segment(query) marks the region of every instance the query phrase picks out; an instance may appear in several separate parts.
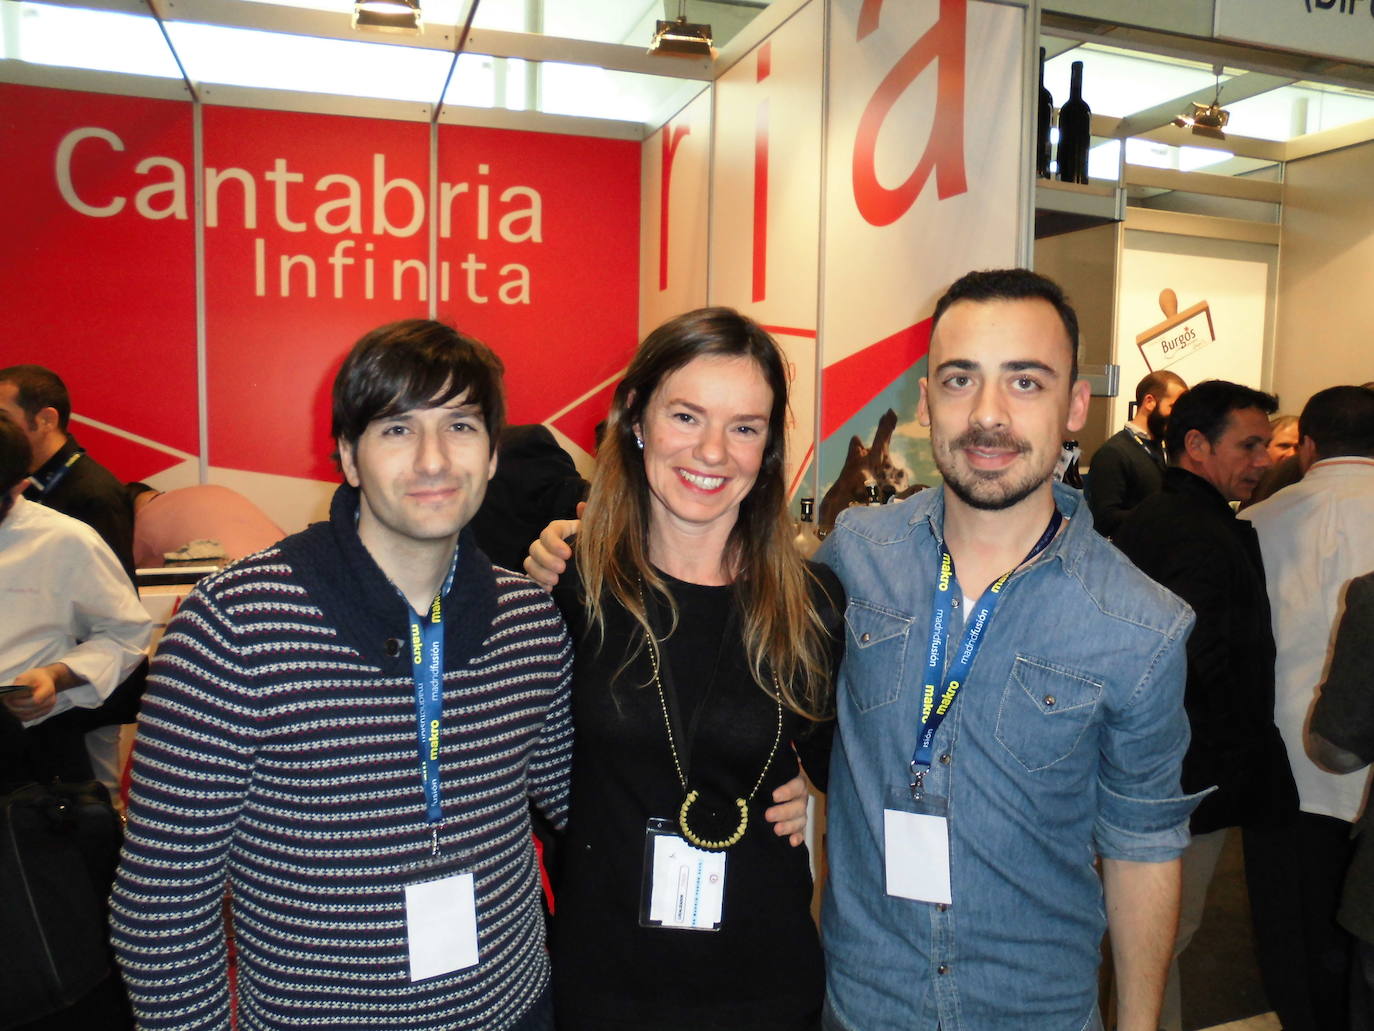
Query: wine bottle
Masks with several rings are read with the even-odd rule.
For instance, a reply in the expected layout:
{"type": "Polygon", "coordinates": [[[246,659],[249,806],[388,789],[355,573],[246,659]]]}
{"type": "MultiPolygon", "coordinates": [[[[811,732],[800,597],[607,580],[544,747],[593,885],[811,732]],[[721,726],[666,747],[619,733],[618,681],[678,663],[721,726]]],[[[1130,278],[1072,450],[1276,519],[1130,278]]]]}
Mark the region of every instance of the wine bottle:
{"type": "Polygon", "coordinates": [[[1083,61],[1074,61],[1071,67],[1071,81],[1070,96],[1059,111],[1058,173],[1061,180],[1067,182],[1088,183],[1087,163],[1091,132],[1091,110],[1082,97],[1083,61]]]}
{"type": "Polygon", "coordinates": [[[1057,469],[1057,479],[1066,485],[1080,490],[1084,489],[1084,482],[1078,465],[1078,461],[1081,455],[1081,448],[1077,440],[1063,441],[1062,449],[1057,469]]]}
{"type": "Polygon", "coordinates": [[[1039,103],[1038,108],[1036,169],[1038,177],[1051,179],[1051,130],[1053,119],[1053,97],[1044,85],[1044,73],[1046,57],[1046,50],[1042,47],[1039,52],[1039,103]]]}

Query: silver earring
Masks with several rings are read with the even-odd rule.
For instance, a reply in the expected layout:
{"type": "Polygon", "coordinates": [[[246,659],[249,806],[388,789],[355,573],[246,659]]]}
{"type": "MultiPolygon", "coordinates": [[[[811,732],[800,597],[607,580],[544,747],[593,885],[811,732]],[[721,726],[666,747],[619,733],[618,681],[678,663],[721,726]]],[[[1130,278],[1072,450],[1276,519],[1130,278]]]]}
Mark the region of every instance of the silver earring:
{"type": "Polygon", "coordinates": [[[639,449],[643,450],[644,446],[644,442],[642,437],[636,436],[636,442],[639,449]]]}

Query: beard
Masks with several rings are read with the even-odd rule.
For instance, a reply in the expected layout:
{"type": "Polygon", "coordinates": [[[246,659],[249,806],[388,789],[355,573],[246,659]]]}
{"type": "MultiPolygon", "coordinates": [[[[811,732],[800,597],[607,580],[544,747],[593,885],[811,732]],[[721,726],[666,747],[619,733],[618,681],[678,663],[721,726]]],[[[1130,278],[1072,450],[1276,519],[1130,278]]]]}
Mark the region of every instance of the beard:
{"type": "Polygon", "coordinates": [[[949,442],[932,440],[933,457],[946,485],[959,499],[972,508],[982,510],[1003,510],[1016,505],[1032,494],[1051,478],[1058,455],[1051,455],[1046,463],[1017,463],[1005,470],[987,471],[960,468],[957,458],[958,453],[967,448],[1013,451],[1020,455],[1034,455],[1030,443],[1008,433],[986,432],[971,429],[949,442]]]}
{"type": "Polygon", "coordinates": [[[1157,442],[1163,442],[1168,417],[1160,412],[1158,406],[1147,414],[1147,430],[1151,438],[1157,442]]]}

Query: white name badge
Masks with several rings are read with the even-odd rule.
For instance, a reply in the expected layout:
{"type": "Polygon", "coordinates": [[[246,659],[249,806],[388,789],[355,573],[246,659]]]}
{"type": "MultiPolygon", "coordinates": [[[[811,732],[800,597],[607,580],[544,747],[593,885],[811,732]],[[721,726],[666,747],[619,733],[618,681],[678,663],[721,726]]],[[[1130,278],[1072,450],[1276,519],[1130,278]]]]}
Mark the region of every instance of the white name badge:
{"type": "Polygon", "coordinates": [[[926,902],[951,904],[948,823],[946,817],[884,809],[886,892],[891,896],[926,902]]]}
{"type": "Polygon", "coordinates": [[[405,891],[407,936],[411,981],[415,982],[474,966],[479,961],[473,873],[460,873],[445,878],[407,885],[405,891]]]}
{"type": "Polygon", "coordinates": [[[711,931],[718,930],[721,923],[725,882],[726,853],[705,851],[694,847],[678,835],[650,826],[646,842],[646,889],[641,912],[641,923],[647,926],[711,931]]]}

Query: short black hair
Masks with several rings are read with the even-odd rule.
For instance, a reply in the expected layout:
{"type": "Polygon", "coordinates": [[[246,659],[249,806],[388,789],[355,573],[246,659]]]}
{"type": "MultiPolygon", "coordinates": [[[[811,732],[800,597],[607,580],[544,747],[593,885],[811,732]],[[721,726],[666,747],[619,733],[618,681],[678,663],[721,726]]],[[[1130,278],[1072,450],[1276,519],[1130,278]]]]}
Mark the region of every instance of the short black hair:
{"type": "Polygon", "coordinates": [[[48,406],[57,411],[59,429],[66,432],[71,411],[70,397],[64,382],[56,373],[42,366],[31,364],[21,364],[0,369],[0,382],[8,382],[16,387],[16,404],[25,414],[29,422],[29,428],[33,428],[37,413],[48,406]]]}
{"type": "Polygon", "coordinates": [[[932,334],[947,309],[959,301],[984,302],[1000,300],[1018,300],[1041,299],[1053,306],[1063,325],[1071,347],[1071,363],[1070,388],[1078,377],[1079,324],[1077,315],[1060,286],[1048,277],[1024,268],[1012,268],[975,271],[967,273],[952,284],[936,303],[931,322],[932,334]]]}
{"type": "Polygon", "coordinates": [[[1362,386],[1342,385],[1319,391],[1308,400],[1299,417],[1299,437],[1309,437],[1314,441],[1317,460],[1345,456],[1374,457],[1374,391],[1362,386]]]}
{"type": "Polygon", "coordinates": [[[489,437],[490,448],[494,454],[505,417],[502,362],[487,346],[441,322],[412,318],[379,327],[361,337],[349,353],[335,379],[332,394],[332,435],[336,442],[354,446],[371,421],[414,409],[435,407],[466,393],[466,402],[478,406],[489,437]]]}
{"type": "Polygon", "coordinates": [[[1184,452],[1184,443],[1188,432],[1195,430],[1202,434],[1214,446],[1228,428],[1231,413],[1239,410],[1258,409],[1267,417],[1277,412],[1278,402],[1274,396],[1237,383],[1221,380],[1207,380],[1191,388],[1176,401],[1167,422],[1164,440],[1169,463],[1176,466],[1184,452]]]}
{"type": "Polygon", "coordinates": [[[1168,394],[1170,387],[1177,386],[1187,390],[1186,382],[1177,374],[1167,370],[1160,370],[1149,373],[1139,381],[1135,394],[1135,402],[1137,406],[1143,405],[1145,397],[1152,396],[1158,401],[1168,394]]]}
{"type": "Polygon", "coordinates": [[[27,476],[32,457],[31,446],[25,432],[5,413],[0,411],[0,494],[6,493],[27,476]]]}

